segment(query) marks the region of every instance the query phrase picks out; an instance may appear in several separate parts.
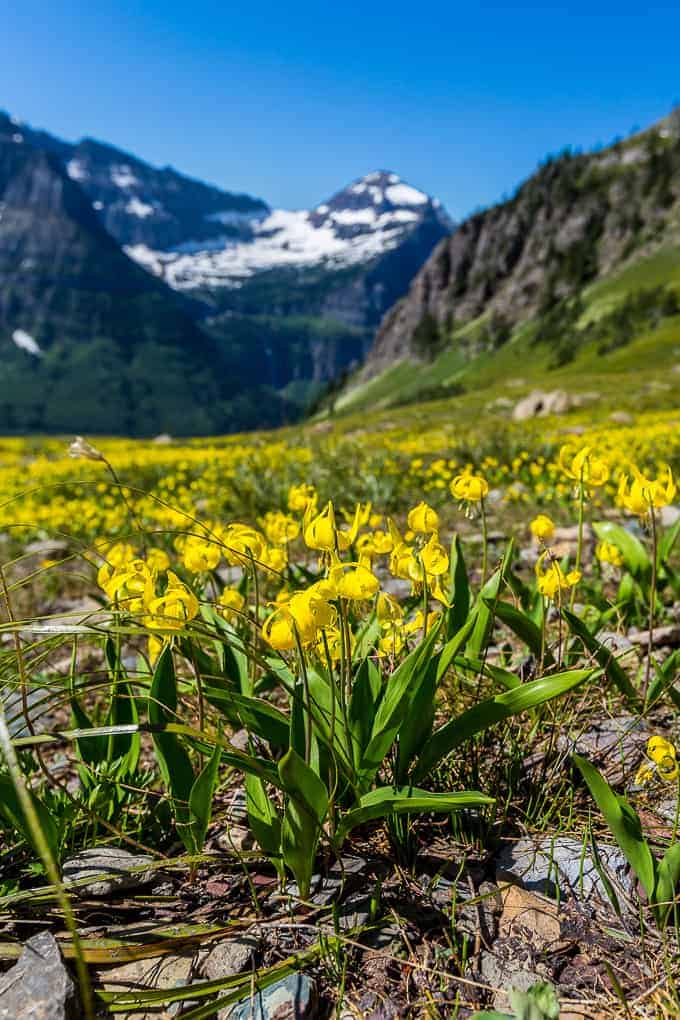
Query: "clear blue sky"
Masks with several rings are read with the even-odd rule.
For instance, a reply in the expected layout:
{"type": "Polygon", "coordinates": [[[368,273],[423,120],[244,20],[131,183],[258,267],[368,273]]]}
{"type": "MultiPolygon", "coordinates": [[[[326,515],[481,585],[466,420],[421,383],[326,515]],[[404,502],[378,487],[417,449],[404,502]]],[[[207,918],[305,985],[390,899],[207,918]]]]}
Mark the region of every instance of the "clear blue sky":
{"type": "Polygon", "coordinates": [[[575,3],[553,7],[430,0],[426,2],[285,3],[178,0],[18,0],[5,6],[0,27],[0,109],[71,140],[87,134],[123,147],[156,164],[166,164],[229,189],[251,192],[280,207],[309,207],[369,169],[388,168],[440,198],[456,218],[499,198],[530,173],[545,155],[569,145],[587,148],[660,118],[680,99],[680,6],[575,3]]]}

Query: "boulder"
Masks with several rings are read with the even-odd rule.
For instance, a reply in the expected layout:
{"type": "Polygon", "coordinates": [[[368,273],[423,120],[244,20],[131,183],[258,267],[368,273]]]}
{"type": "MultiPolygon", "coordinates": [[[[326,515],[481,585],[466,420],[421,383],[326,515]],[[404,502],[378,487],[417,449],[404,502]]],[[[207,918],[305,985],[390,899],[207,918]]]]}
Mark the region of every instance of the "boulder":
{"type": "Polygon", "coordinates": [[[57,942],[52,934],[46,931],[29,939],[24,947],[17,963],[8,971],[0,977],[0,1020],[77,1020],[81,1016],[75,986],[63,962],[57,942]]]}
{"type": "Polygon", "coordinates": [[[535,390],[521,400],[515,405],[512,415],[514,421],[524,421],[535,417],[567,413],[574,405],[574,399],[564,390],[545,391],[535,390]]]}

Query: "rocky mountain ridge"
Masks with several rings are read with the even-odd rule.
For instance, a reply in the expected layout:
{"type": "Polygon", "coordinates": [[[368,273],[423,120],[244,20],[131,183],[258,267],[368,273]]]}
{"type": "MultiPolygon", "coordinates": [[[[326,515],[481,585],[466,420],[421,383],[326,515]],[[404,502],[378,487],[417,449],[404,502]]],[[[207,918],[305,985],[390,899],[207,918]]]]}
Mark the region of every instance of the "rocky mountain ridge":
{"type": "Polygon", "coordinates": [[[484,316],[491,333],[508,335],[519,322],[544,314],[579,293],[582,288],[640,254],[680,236],[680,114],[676,112],[648,130],[593,154],[564,153],[546,162],[510,199],[476,214],[460,224],[453,234],[440,242],[413,281],[407,295],[386,313],[359,379],[364,382],[404,359],[417,361],[431,357],[453,340],[458,329],[484,316]]]}

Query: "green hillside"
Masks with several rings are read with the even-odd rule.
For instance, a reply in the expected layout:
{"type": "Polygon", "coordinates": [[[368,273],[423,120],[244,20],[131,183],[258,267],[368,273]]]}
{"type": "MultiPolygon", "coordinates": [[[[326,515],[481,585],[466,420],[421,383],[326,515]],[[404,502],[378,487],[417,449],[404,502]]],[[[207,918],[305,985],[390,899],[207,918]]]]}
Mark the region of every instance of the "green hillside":
{"type": "Polygon", "coordinates": [[[575,396],[597,392],[605,405],[672,406],[680,397],[680,311],[680,246],[666,245],[583,289],[579,294],[554,306],[547,312],[519,323],[506,337],[494,335],[493,318],[488,312],[441,337],[431,357],[402,360],[368,381],[354,380],[335,400],[334,413],[345,414],[368,409],[386,409],[422,400],[455,397],[460,407],[486,405],[502,399],[515,403],[534,388],[550,391],[560,388],[575,396]]]}

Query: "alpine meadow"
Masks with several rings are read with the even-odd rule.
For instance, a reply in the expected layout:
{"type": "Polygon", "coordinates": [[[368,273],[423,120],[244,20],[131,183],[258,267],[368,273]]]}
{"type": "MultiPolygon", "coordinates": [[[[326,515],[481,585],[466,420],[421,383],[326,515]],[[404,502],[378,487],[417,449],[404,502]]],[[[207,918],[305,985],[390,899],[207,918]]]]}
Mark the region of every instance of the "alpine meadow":
{"type": "MultiPolygon", "coordinates": [[[[448,197],[390,170],[361,165],[301,210],[218,186],[88,136],[73,142],[0,112],[0,962],[0,1015],[16,1020],[108,1017],[258,1020],[427,1018],[431,1020],[673,1020],[680,1010],[680,116],[680,108],[610,144],[552,154],[501,200],[455,218],[448,197]]],[[[142,33],[144,18],[122,12],[142,33]]]]}

